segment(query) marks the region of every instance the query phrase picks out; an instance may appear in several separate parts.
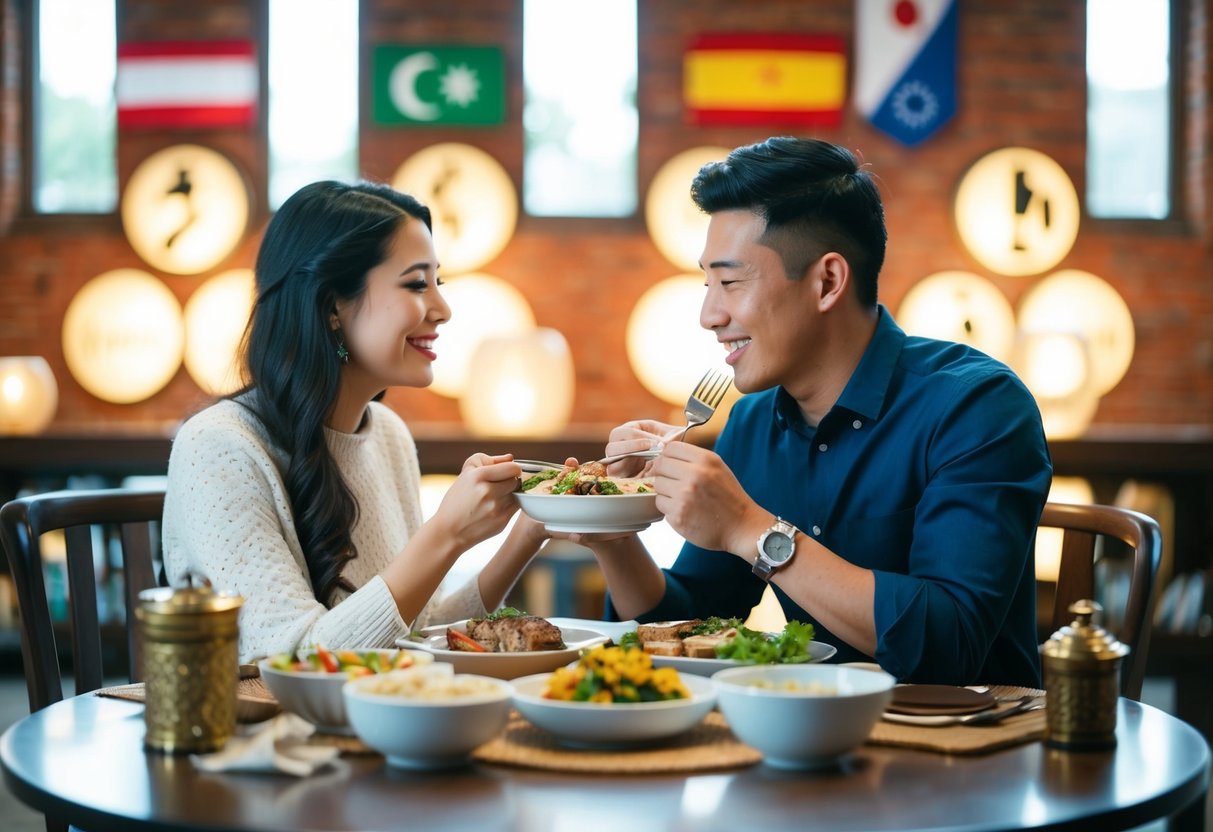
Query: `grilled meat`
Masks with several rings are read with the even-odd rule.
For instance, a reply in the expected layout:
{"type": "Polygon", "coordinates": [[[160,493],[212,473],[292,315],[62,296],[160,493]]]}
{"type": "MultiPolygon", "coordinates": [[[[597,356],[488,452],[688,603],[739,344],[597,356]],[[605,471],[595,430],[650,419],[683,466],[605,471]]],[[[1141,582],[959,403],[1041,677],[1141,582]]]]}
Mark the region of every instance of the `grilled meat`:
{"type": "MultiPolygon", "coordinates": [[[[565,646],[560,629],[545,619],[535,616],[514,616],[496,619],[469,619],[466,633],[490,652],[526,652],[564,649],[565,646]]],[[[448,643],[456,650],[461,649],[456,640],[448,638],[448,643]]]]}

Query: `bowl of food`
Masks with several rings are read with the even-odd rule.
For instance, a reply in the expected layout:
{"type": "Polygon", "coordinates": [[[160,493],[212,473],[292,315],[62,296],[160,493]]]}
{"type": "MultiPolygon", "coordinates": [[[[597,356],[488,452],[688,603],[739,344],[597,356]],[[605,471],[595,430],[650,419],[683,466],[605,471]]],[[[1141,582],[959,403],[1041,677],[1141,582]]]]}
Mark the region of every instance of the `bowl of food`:
{"type": "Polygon", "coordinates": [[[513,706],[530,722],[554,735],[558,742],[565,745],[608,748],[652,744],[679,735],[699,723],[713,708],[717,698],[710,678],[680,675],[677,670],[654,668],[648,655],[638,649],[601,645],[586,651],[575,665],[514,680],[513,706]]]}
{"type": "Polygon", "coordinates": [[[446,768],[466,764],[472,751],[502,732],[508,718],[514,688],[504,680],[472,674],[457,674],[449,665],[431,664],[348,681],[343,686],[342,693],[353,732],[369,746],[384,755],[391,766],[414,769],[446,768]]]}
{"type": "Polygon", "coordinates": [[[438,661],[452,665],[455,671],[510,679],[551,670],[576,660],[581,650],[608,641],[608,636],[595,630],[578,627],[559,627],[547,620],[508,607],[484,617],[428,627],[402,639],[397,643],[427,653],[438,661]]]}
{"type": "Polygon", "coordinates": [[[369,648],[330,650],[320,645],[291,653],[285,653],[261,660],[258,665],[263,682],[285,711],[294,713],[312,723],[322,732],[349,735],[353,733],[348,721],[341,688],[349,680],[434,662],[433,656],[421,651],[369,648]]]}
{"type": "Polygon", "coordinates": [[[522,511],[534,519],[542,522],[549,531],[569,533],[604,533],[640,531],[664,517],[656,506],[656,494],[651,479],[609,477],[602,463],[590,462],[577,467],[551,468],[524,477],[520,491],[516,495],[522,511]]]}
{"type": "Polygon", "coordinates": [[[808,769],[834,766],[839,758],[864,742],[892,697],[895,679],[887,673],[829,664],[735,666],[712,675],[721,712],[738,739],[762,753],[767,764],[777,768],[808,769]]]}

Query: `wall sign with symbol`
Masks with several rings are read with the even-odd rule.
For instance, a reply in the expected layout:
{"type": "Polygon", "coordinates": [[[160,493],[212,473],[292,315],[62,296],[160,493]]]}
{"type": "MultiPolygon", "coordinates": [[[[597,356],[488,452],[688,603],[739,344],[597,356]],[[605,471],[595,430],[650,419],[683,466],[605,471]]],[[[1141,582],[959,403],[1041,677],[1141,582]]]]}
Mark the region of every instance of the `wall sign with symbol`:
{"type": "Polygon", "coordinates": [[[1021,147],[1008,147],[990,153],[974,164],[962,179],[955,200],[955,219],[960,236],[967,249],[984,267],[1002,275],[1021,276],[1042,273],[1056,265],[1069,253],[1077,236],[1080,214],[1078,198],[1070,178],[1057,162],[1039,151],[1021,147]]]}
{"type": "Polygon", "coordinates": [[[182,144],[163,149],[145,159],[133,172],[123,192],[121,213],[124,230],[133,249],[149,265],[161,271],[176,274],[197,274],[213,268],[232,252],[246,233],[250,209],[250,200],[244,178],[231,161],[217,151],[198,145],[182,144]]]}

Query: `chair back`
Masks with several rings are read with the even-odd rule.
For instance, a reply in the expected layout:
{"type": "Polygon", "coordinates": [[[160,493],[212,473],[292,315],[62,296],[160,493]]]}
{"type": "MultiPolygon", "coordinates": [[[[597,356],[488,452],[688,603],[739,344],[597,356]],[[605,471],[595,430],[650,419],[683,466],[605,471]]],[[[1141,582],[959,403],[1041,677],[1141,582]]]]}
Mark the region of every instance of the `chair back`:
{"type": "Polygon", "coordinates": [[[1063,530],[1061,556],[1052,612],[1051,625],[1053,632],[1074,620],[1068,608],[1076,600],[1095,597],[1095,574],[1096,542],[1101,537],[1119,540],[1133,551],[1127,600],[1117,638],[1132,649],[1122,664],[1120,680],[1121,695],[1136,700],[1140,699],[1145,673],[1154,603],[1154,584],[1161,557],[1162,537],[1159,525],[1153,518],[1139,512],[1107,505],[1078,505],[1049,502],[1045,505],[1039,525],[1063,530]]]}
{"type": "MultiPolygon", "coordinates": [[[[139,644],[132,621],[140,591],[157,585],[152,553],[158,550],[158,524],[163,514],[164,490],[107,489],[58,491],[15,499],[0,507],[0,541],[6,554],[17,597],[21,626],[22,653],[31,713],[63,699],[58,647],[46,588],[41,536],[49,531],[63,530],[66,547],[67,591],[71,638],[71,658],[77,695],[103,686],[102,632],[97,600],[98,584],[93,542],[93,528],[101,528],[102,540],[117,539],[122,555],[126,641],[130,680],[135,682],[139,666],[139,644]]],[[[109,551],[102,551],[99,561],[108,565],[109,551]]]]}

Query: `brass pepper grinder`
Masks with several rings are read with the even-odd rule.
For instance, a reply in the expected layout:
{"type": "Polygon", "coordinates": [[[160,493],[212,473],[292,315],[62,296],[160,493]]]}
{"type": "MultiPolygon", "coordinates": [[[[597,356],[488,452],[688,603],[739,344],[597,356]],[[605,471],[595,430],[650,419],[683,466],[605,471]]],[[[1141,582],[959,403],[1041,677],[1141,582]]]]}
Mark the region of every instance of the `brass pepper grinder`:
{"type": "Polygon", "coordinates": [[[1047,700],[1045,743],[1052,747],[1069,750],[1106,750],[1116,746],[1115,732],[1119,691],[1119,672],[1123,657],[1128,654],[1129,648],[1096,623],[1097,615],[1103,611],[1101,605],[1091,599],[1075,601],[1068,609],[1076,617],[1072,623],[1059,629],[1041,648],[1047,700]]]}
{"type": "Polygon", "coordinates": [[[202,753],[220,749],[235,731],[238,670],[238,612],[243,600],[239,595],[215,591],[205,578],[196,587],[194,576],[187,576],[187,586],[154,588],[141,592],[135,614],[142,645],[142,677],[146,683],[145,708],[146,748],[173,753],[202,753]]]}

